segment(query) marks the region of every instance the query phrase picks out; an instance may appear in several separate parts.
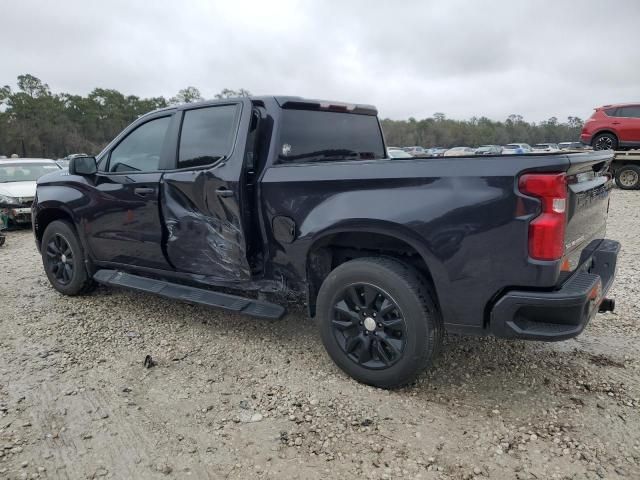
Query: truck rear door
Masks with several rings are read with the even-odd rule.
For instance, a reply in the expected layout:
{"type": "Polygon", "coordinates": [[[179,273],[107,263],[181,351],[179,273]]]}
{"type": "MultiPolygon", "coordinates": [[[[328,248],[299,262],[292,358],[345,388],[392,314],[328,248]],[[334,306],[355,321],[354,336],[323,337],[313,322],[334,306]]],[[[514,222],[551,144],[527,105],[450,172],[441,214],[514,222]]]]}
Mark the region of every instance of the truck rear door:
{"type": "Polygon", "coordinates": [[[177,155],[173,169],[164,173],[161,184],[161,212],[166,229],[165,250],[170,263],[177,271],[205,276],[209,281],[230,282],[248,280],[251,275],[246,253],[246,242],[241,213],[243,190],[240,180],[242,175],[245,136],[237,132],[247,132],[250,115],[243,115],[243,111],[252,111],[249,100],[239,100],[181,109],[177,114],[182,116],[180,127],[176,133],[177,155]]]}

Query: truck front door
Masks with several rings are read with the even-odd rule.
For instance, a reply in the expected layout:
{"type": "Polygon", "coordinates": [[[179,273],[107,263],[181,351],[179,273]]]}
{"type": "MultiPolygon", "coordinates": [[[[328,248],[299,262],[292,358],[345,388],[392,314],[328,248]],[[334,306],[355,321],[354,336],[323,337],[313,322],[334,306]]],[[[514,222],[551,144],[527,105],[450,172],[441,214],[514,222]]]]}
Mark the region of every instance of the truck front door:
{"type": "Polygon", "coordinates": [[[99,170],[90,189],[91,204],[83,211],[85,233],[90,250],[97,261],[159,269],[170,269],[162,250],[163,233],[159,207],[160,180],[162,176],[161,157],[167,154],[165,141],[172,118],[172,112],[165,112],[148,117],[125,133],[124,137],[101,158],[99,170]]]}
{"type": "Polygon", "coordinates": [[[245,136],[237,133],[247,131],[250,114],[242,115],[243,110],[251,111],[250,101],[240,101],[180,109],[182,117],[174,169],[165,173],[162,180],[161,199],[161,211],[167,233],[166,250],[169,261],[177,271],[198,275],[203,280],[211,282],[240,282],[250,279],[251,273],[247,259],[247,250],[240,205],[243,193],[241,182],[245,136]]]}

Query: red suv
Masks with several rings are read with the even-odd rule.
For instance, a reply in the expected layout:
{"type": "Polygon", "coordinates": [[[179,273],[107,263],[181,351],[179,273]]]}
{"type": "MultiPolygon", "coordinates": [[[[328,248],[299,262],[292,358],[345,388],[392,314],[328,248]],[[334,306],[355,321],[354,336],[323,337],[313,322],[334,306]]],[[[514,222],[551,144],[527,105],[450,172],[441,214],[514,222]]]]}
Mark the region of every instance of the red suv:
{"type": "Polygon", "coordinates": [[[594,150],[640,148],[640,104],[620,104],[616,105],[608,105],[596,108],[594,113],[585,123],[581,135],[581,141],[586,144],[591,144],[594,150]]]}

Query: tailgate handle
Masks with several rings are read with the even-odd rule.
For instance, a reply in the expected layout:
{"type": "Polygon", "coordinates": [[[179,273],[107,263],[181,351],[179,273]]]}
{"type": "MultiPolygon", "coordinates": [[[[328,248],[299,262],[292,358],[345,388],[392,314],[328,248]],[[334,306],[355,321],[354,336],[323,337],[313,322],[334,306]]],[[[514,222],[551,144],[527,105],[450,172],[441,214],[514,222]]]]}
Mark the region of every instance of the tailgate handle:
{"type": "Polygon", "coordinates": [[[220,188],[216,190],[216,194],[221,197],[225,197],[225,198],[233,196],[233,191],[229,189],[225,188],[220,188]]]}
{"type": "Polygon", "coordinates": [[[138,195],[139,196],[143,196],[143,197],[154,193],[156,189],[149,187],[136,187],[138,188],[134,188],[134,194],[138,195]]]}

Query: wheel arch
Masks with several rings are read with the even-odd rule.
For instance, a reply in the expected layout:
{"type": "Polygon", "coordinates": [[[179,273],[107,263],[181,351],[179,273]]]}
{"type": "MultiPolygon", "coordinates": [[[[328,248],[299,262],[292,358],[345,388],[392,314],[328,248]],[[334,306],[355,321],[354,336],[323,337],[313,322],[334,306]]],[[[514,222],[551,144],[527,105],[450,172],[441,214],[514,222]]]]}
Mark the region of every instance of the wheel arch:
{"type": "Polygon", "coordinates": [[[609,134],[615,136],[615,137],[619,143],[620,139],[619,141],[619,135],[613,130],[609,128],[606,128],[595,132],[592,136],[591,144],[592,143],[593,144],[595,140],[596,137],[603,134],[609,134]]]}
{"type": "Polygon", "coordinates": [[[75,225],[73,221],[73,216],[63,206],[48,206],[50,207],[39,208],[33,219],[33,228],[36,241],[38,248],[40,248],[43,234],[49,224],[57,220],[63,220],[68,221],[75,229],[75,225]]]}
{"type": "Polygon", "coordinates": [[[311,316],[315,316],[316,299],[321,285],[330,272],[339,265],[355,258],[371,256],[384,256],[391,257],[413,266],[431,286],[435,296],[434,301],[439,306],[437,283],[441,273],[435,258],[424,246],[424,242],[419,239],[416,234],[402,226],[386,222],[366,225],[345,225],[328,229],[317,235],[313,240],[306,253],[306,277],[308,288],[308,309],[311,316]]]}

